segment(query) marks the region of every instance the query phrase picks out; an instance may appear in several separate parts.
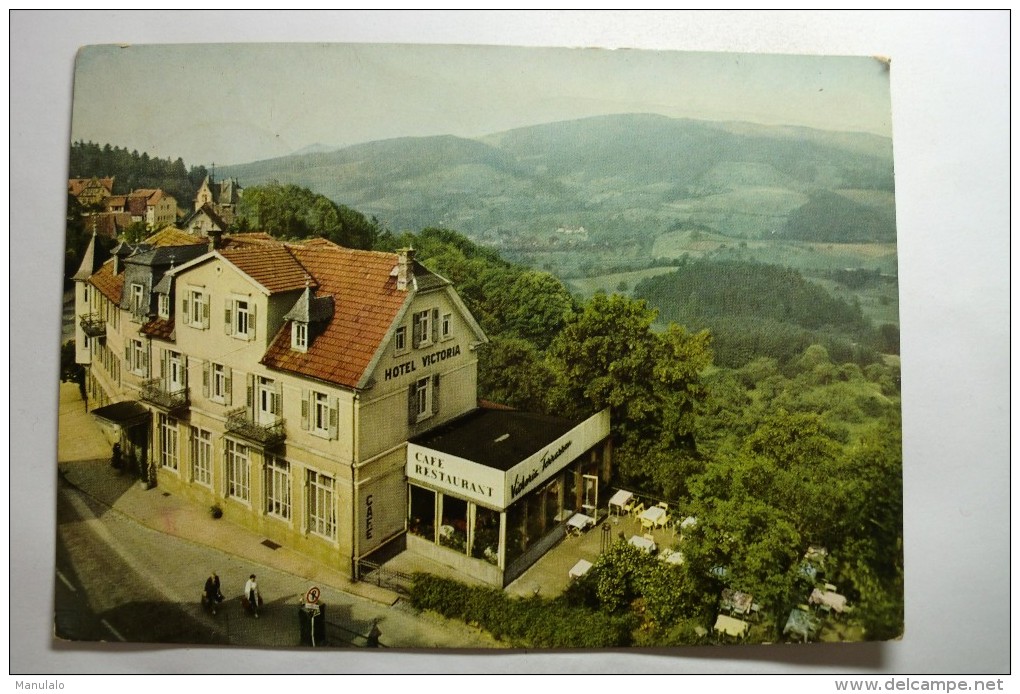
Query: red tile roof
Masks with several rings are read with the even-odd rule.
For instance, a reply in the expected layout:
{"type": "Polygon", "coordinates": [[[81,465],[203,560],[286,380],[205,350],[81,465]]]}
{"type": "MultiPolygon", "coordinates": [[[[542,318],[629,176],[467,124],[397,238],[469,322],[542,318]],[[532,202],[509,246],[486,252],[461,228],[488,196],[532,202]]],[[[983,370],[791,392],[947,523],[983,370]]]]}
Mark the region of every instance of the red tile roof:
{"type": "Polygon", "coordinates": [[[144,324],[140,330],[141,333],[150,337],[170,341],[174,341],[174,319],[169,319],[155,318],[144,324]]]}
{"type": "Polygon", "coordinates": [[[114,184],[114,177],[101,178],[94,177],[92,178],[73,178],[68,180],[68,192],[77,197],[87,187],[94,181],[98,182],[108,193],[112,193],[112,189],[114,184]]]}
{"type": "Polygon", "coordinates": [[[124,277],[123,273],[116,275],[113,272],[113,262],[112,259],[102,265],[99,270],[89,278],[89,282],[108,299],[115,304],[120,304],[124,281],[124,277]]]}
{"type": "Polygon", "coordinates": [[[293,290],[316,284],[307,271],[294,257],[287,246],[278,242],[273,244],[256,244],[222,248],[220,252],[223,257],[261,285],[271,293],[293,290]]]}
{"type": "Polygon", "coordinates": [[[409,293],[396,290],[396,279],[392,272],[397,263],[396,254],[346,249],[319,238],[300,244],[287,245],[288,249],[318,283],[317,296],[331,295],[334,300],[334,313],[331,321],[322,326],[310,325],[311,339],[307,352],[302,353],[291,349],[290,322],[286,323],[271,343],[262,363],[270,367],[349,387],[358,386],[409,293]]]}

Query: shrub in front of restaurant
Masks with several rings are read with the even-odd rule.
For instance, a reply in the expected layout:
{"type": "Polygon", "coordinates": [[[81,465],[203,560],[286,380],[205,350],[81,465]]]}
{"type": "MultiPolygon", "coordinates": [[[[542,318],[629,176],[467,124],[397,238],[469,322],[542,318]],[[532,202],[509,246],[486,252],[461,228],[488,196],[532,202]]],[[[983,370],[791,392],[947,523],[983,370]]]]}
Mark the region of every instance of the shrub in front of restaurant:
{"type": "Polygon", "coordinates": [[[666,627],[687,618],[707,619],[714,604],[713,598],[686,567],[665,563],[623,541],[618,541],[597,559],[591,571],[581,580],[576,582],[565,594],[568,600],[610,613],[619,613],[633,609],[636,604],[645,615],[645,621],[659,627],[666,627]]]}
{"type": "Polygon", "coordinates": [[[616,542],[596,560],[591,571],[585,579],[593,583],[599,609],[611,613],[623,611],[637,598],[641,596],[641,589],[646,582],[645,576],[655,568],[655,559],[641,550],[621,540],[616,542]]]}
{"type": "Polygon", "coordinates": [[[411,603],[418,609],[428,609],[449,618],[459,619],[482,628],[511,646],[529,648],[590,648],[624,646],[631,644],[631,633],[636,624],[629,615],[612,615],[571,604],[564,598],[545,599],[537,596],[525,599],[512,597],[495,588],[468,586],[453,580],[425,574],[416,574],[411,593],[411,603]]]}

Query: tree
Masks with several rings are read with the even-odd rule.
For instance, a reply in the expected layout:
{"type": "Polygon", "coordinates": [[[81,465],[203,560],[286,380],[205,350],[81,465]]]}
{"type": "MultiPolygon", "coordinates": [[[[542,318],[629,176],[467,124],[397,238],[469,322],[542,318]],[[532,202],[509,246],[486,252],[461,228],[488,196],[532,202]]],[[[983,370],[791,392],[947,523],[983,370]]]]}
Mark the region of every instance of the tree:
{"type": "Polygon", "coordinates": [[[554,376],[536,348],[529,341],[512,337],[495,337],[479,349],[478,397],[520,409],[532,411],[544,411],[546,407],[545,396],[554,383],[554,376]]]}
{"type": "Polygon", "coordinates": [[[689,334],[675,325],[660,336],[650,329],[657,315],[645,303],[617,295],[596,294],[580,311],[572,315],[550,346],[547,356],[558,381],[550,397],[557,410],[578,417],[588,412],[609,407],[616,441],[637,451],[646,451],[657,445],[676,446],[693,446],[693,403],[704,395],[699,374],[711,362],[708,333],[689,334]]]}
{"type": "Polygon", "coordinates": [[[540,349],[546,349],[556,334],[561,330],[568,317],[575,308],[575,303],[571,295],[560,281],[548,273],[533,271],[523,271],[502,291],[491,291],[492,301],[490,310],[494,318],[506,332],[527,340],[540,349]]]}

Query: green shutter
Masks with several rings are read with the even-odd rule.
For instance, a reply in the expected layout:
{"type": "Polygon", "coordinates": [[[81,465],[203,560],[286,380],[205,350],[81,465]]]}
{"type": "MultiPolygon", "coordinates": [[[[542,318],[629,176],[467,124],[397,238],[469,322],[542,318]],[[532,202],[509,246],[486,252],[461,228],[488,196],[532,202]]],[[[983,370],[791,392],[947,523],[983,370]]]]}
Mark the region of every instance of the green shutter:
{"type": "Polygon", "coordinates": [[[328,400],[329,408],[328,419],[329,417],[329,438],[333,440],[338,439],[338,402],[337,398],[330,397],[328,400]]]}

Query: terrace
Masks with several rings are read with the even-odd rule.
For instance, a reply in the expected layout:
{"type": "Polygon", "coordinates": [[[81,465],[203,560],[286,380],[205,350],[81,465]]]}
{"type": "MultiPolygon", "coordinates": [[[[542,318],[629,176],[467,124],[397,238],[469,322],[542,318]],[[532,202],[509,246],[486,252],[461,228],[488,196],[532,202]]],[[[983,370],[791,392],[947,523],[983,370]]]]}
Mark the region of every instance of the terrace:
{"type": "Polygon", "coordinates": [[[106,321],[100,314],[96,313],[90,314],[83,314],[79,316],[81,328],[86,336],[91,338],[100,337],[105,337],[106,333],[106,321]]]}
{"type": "Polygon", "coordinates": [[[160,378],[147,380],[142,383],[141,396],[142,400],[168,411],[173,411],[189,407],[189,391],[186,386],[172,388],[160,378]]]}
{"type": "Polygon", "coordinates": [[[278,419],[274,422],[266,424],[256,422],[244,406],[227,413],[225,428],[228,433],[238,436],[263,447],[268,448],[278,445],[284,441],[286,437],[284,419],[278,419]]]}

